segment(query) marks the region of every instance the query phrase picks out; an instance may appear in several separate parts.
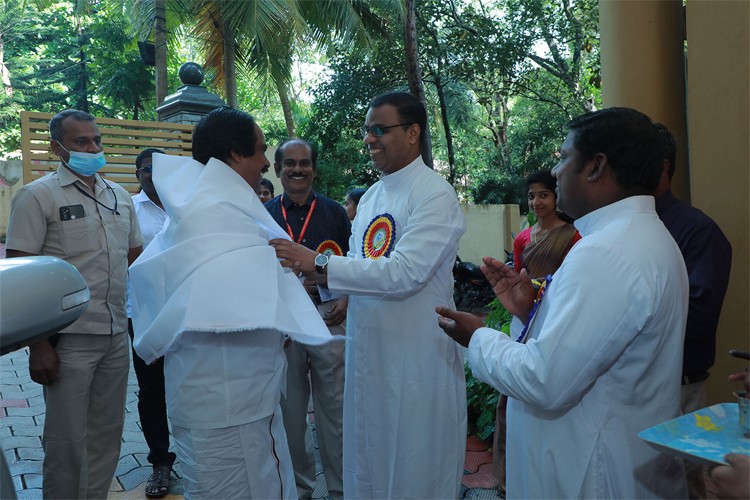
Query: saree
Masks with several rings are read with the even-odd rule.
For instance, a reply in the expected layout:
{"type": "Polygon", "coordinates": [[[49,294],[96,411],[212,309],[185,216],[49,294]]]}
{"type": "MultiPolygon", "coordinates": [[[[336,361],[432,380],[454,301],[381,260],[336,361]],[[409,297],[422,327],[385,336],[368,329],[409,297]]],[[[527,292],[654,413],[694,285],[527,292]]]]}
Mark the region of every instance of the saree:
{"type": "Polygon", "coordinates": [[[552,230],[540,240],[535,243],[531,239],[524,248],[521,255],[522,264],[532,278],[543,278],[550,274],[553,274],[561,265],[565,256],[578,238],[576,238],[577,232],[574,226],[570,224],[566,224],[552,230]]]}

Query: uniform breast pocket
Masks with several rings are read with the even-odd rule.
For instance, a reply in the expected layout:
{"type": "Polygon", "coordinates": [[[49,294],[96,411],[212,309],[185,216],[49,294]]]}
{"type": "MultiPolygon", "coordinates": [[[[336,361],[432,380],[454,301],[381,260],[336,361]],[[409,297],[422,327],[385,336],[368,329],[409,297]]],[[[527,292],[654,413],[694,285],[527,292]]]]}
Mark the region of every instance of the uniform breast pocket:
{"type": "Polygon", "coordinates": [[[72,256],[96,250],[100,245],[98,236],[100,224],[99,220],[93,217],[84,217],[79,219],[62,221],[60,222],[62,246],[66,254],[72,256]]]}

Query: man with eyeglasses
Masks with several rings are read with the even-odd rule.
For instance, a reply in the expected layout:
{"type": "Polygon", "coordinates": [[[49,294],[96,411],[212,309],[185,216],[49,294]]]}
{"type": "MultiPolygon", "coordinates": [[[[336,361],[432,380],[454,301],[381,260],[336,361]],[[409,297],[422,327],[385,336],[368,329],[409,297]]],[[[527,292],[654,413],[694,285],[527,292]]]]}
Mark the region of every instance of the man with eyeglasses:
{"type": "Polygon", "coordinates": [[[464,371],[460,349],[446,340],[434,316],[435,305],[452,306],[452,270],[459,239],[467,228],[454,189],[439,175],[425,165],[421,153],[427,122],[425,106],[412,95],[395,91],[372,99],[362,132],[373,166],[381,172],[381,178],[361,198],[346,257],[326,256],[283,240],[271,240],[282,263],[350,297],[347,319],[346,381],[344,399],[344,493],[346,498],[458,498],[463,471],[466,433],[466,404],[464,371]]]}
{"type": "MultiPolygon", "coordinates": [[[[313,440],[307,421],[307,410],[312,386],[316,429],[323,468],[329,496],[334,499],[343,498],[342,465],[342,426],[343,414],[345,325],[348,296],[330,292],[313,284],[306,288],[334,338],[331,342],[321,345],[307,345],[293,341],[284,349],[287,359],[286,394],[282,399],[281,404],[299,498],[308,499],[312,497],[316,482],[313,440]]],[[[294,138],[284,141],[275,151],[274,168],[283,188],[283,193],[265,205],[276,221],[294,241],[320,254],[341,256],[347,254],[351,226],[345,211],[339,203],[313,190],[317,155],[311,144],[301,139],[294,138]]]]}
{"type": "Polygon", "coordinates": [[[105,164],[100,134],[92,115],[78,110],[65,110],[56,115],[50,120],[51,151],[61,159],[57,170],[21,188],[13,198],[6,242],[8,257],[43,255],[59,257],[73,264],[86,280],[91,294],[89,306],[80,318],[57,335],[30,346],[29,369],[31,379],[43,385],[46,408],[43,443],[45,449],[42,489],[44,498],[106,498],[118,462],[124,420],[125,402],[129,365],[126,306],[126,268],[141,253],[143,241],[131,197],[121,186],[104,179],[97,173],[105,164]]]}
{"type": "MultiPolygon", "coordinates": [[[[161,498],[168,493],[172,466],[176,458],[175,453],[169,451],[169,432],[167,416],[164,374],[164,358],[161,357],[149,365],[133,350],[133,364],[139,386],[138,399],[138,410],[142,432],[149,448],[147,459],[152,466],[153,470],[145,485],[145,495],[150,498],[161,498]]],[[[152,155],[157,154],[165,154],[163,150],[148,148],[139,153],[135,161],[137,178],[142,189],[132,197],[136,213],[143,235],[145,248],[162,229],[168,218],[152,179],[152,155]]],[[[130,299],[131,291],[128,282],[128,301],[127,305],[129,333],[132,341],[134,335],[130,299]]]]}

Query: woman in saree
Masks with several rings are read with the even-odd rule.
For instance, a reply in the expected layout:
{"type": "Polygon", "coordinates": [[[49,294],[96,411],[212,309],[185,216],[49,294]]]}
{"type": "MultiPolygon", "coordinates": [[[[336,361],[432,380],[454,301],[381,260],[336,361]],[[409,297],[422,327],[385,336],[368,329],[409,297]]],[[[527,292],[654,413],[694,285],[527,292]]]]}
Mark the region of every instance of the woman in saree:
{"type": "Polygon", "coordinates": [[[555,272],[574,243],[580,239],[580,235],[573,225],[562,219],[556,208],[556,181],[548,169],[529,174],[525,180],[529,210],[536,216],[538,222],[517,235],[514,241],[514,267],[517,273],[525,268],[532,279],[542,279],[555,272]]]}
{"type": "MultiPolygon", "coordinates": [[[[549,170],[541,170],[528,175],[525,180],[529,210],[536,216],[537,222],[517,235],[514,241],[513,261],[516,273],[525,268],[535,285],[541,285],[548,275],[554,274],[561,265],[566,254],[581,237],[573,225],[562,218],[556,207],[556,181],[549,170]]],[[[506,423],[505,416],[507,396],[500,394],[496,411],[496,421],[493,445],[493,475],[498,482],[498,490],[505,494],[505,451],[506,423]]],[[[518,318],[514,318],[511,324],[511,337],[515,338],[523,328],[523,324],[518,318]]]]}

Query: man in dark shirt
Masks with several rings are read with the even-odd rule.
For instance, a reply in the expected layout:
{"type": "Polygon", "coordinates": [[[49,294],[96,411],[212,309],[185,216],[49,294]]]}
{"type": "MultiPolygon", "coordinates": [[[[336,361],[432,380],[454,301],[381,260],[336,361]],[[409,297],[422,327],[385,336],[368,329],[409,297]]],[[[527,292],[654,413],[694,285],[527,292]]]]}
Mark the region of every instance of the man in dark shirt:
{"type": "MultiPolygon", "coordinates": [[[[732,253],[731,245],[717,224],[700,210],[676,199],[669,188],[675,169],[676,147],[674,137],[664,125],[656,123],[664,144],[663,170],[659,185],[654,193],[656,212],[678,245],[685,261],[689,279],[689,308],[684,342],[681,407],[684,414],[706,407],[705,381],[709,376],[708,370],[714,365],[716,346],[716,332],[730,274],[732,253]]],[[[698,464],[686,463],[690,498],[707,498],[702,467],[698,464]]]]}
{"type": "MultiPolygon", "coordinates": [[[[321,346],[310,346],[292,342],[285,350],[288,363],[286,396],[281,403],[299,498],[311,498],[315,485],[315,465],[312,439],[306,419],[311,383],[315,413],[315,421],[321,457],[329,495],[333,498],[343,498],[342,465],[342,438],[344,371],[344,324],[348,300],[347,296],[331,297],[327,290],[314,285],[306,287],[332,334],[342,336],[321,346]]],[[[298,139],[291,139],[282,143],[276,151],[274,167],[284,189],[283,194],[269,201],[266,206],[273,217],[294,241],[322,254],[331,255],[346,255],[351,228],[346,212],[340,204],[311,190],[316,171],[316,153],[308,142],[298,139]]]]}

